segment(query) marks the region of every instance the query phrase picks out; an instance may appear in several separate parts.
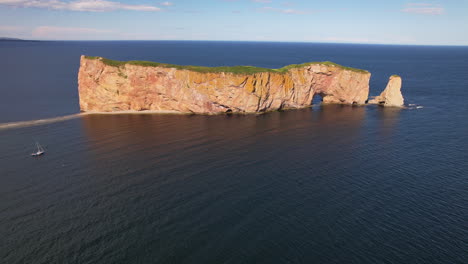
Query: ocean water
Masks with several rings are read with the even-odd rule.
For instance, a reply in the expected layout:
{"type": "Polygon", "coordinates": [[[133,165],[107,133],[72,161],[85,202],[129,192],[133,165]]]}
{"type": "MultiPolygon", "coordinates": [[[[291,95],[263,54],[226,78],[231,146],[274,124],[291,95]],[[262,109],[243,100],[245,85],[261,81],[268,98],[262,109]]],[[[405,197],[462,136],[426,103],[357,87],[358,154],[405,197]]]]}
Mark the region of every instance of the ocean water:
{"type": "Polygon", "coordinates": [[[468,229],[468,47],[397,46],[293,43],[147,41],[143,42],[0,42],[0,244],[0,263],[467,263],[468,229]],[[248,65],[277,68],[293,63],[328,60],[348,66],[366,69],[371,72],[371,95],[379,95],[391,74],[400,74],[403,79],[403,94],[410,109],[395,109],[372,106],[358,107],[315,104],[312,108],[256,115],[212,116],[182,115],[96,115],[78,116],[57,122],[6,129],[4,123],[65,116],[78,113],[77,74],[80,54],[106,57],[119,60],[145,60],[188,65],[248,65]],[[37,140],[47,149],[46,155],[36,159],[28,156],[37,140]]]}

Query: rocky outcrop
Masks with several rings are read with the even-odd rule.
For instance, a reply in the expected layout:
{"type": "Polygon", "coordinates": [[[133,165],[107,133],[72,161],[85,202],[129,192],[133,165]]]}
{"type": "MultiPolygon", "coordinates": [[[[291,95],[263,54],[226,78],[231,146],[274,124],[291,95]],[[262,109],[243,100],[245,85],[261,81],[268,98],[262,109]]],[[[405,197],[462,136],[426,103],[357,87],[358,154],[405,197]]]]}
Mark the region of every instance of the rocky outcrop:
{"type": "Polygon", "coordinates": [[[385,106],[396,107],[403,107],[404,105],[404,99],[401,92],[402,81],[401,77],[397,75],[392,75],[394,76],[391,76],[387,85],[384,91],[378,96],[370,100],[369,99],[369,104],[377,104],[385,106]]]}
{"type": "Polygon", "coordinates": [[[145,62],[125,62],[113,61],[97,57],[88,57],[82,56],[78,76],[80,107],[81,111],[93,111],[106,112],[135,110],[140,111],[144,110],[180,112],[185,113],[203,113],[207,114],[231,112],[235,113],[262,112],[288,108],[301,108],[310,106],[314,96],[321,96],[324,103],[350,104],[364,104],[368,98],[370,72],[345,67],[328,62],[293,65],[280,69],[275,70],[250,67],[220,67],[216,68],[170,65],[145,62]]]}

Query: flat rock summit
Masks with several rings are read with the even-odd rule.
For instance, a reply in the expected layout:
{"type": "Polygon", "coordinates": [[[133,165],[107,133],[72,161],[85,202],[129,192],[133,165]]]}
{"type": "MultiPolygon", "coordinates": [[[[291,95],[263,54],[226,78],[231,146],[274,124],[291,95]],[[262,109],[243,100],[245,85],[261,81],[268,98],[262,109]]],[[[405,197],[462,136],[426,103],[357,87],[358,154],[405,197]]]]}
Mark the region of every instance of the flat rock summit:
{"type": "Polygon", "coordinates": [[[120,62],[98,57],[81,56],[80,67],[78,76],[80,107],[81,111],[92,112],[145,111],[211,114],[222,113],[247,113],[264,112],[285,109],[310,107],[315,96],[321,96],[324,103],[359,105],[367,104],[369,92],[369,82],[371,74],[367,71],[345,67],[329,62],[306,63],[299,65],[290,65],[280,69],[267,69],[248,66],[216,67],[185,66],[139,61],[120,62]]]}

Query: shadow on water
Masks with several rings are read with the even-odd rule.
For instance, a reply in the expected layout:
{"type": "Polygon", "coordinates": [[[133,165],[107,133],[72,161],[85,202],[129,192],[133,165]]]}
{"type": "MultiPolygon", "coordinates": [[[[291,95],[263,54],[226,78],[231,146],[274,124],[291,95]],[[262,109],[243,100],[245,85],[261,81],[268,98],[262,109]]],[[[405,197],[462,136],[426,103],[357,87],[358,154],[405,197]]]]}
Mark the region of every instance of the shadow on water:
{"type": "Polygon", "coordinates": [[[228,157],[233,158],[258,153],[260,158],[269,158],[274,159],[276,155],[284,155],[285,149],[304,150],[309,146],[326,151],[340,151],[330,146],[353,147],[358,142],[366,119],[367,110],[363,107],[356,107],[329,105],[325,105],[317,109],[306,109],[267,113],[262,115],[226,115],[208,116],[192,115],[89,115],[82,118],[82,126],[84,134],[88,136],[87,146],[96,160],[105,158],[121,160],[125,157],[136,162],[143,163],[152,159],[175,160],[186,163],[205,157],[228,157]]]}
{"type": "Polygon", "coordinates": [[[345,140],[352,143],[359,136],[363,126],[366,121],[367,109],[364,107],[358,107],[338,105],[320,105],[319,108],[312,111],[312,115],[316,132],[319,137],[327,138],[331,136],[336,139],[345,140]]]}
{"type": "Polygon", "coordinates": [[[366,127],[366,136],[369,141],[373,141],[373,143],[378,143],[383,146],[391,143],[395,138],[398,133],[402,129],[401,124],[401,120],[402,116],[406,110],[401,108],[391,107],[383,107],[374,105],[370,105],[366,107],[366,111],[368,112],[368,116],[365,127],[366,127]]]}
{"type": "Polygon", "coordinates": [[[89,146],[93,151],[115,153],[117,156],[134,151],[158,152],[163,153],[174,151],[183,151],[199,150],[204,147],[218,147],[220,152],[225,151],[228,147],[236,148],[240,141],[244,146],[249,145],[260,147],[268,147],[270,143],[280,144],[284,142],[290,143],[296,141],[315,139],[330,134],[335,138],[340,138],[352,141],[358,136],[366,115],[366,107],[355,107],[331,105],[324,105],[317,109],[290,110],[282,112],[275,112],[259,115],[219,115],[213,116],[191,115],[90,115],[82,117],[83,131],[89,138],[89,146]],[[290,133],[292,129],[296,133],[290,133]]]}
{"type": "Polygon", "coordinates": [[[384,138],[387,138],[392,136],[398,127],[400,123],[400,116],[402,112],[402,111],[406,111],[404,109],[396,107],[377,107],[377,119],[380,124],[378,127],[378,131],[380,135],[384,138]]]}

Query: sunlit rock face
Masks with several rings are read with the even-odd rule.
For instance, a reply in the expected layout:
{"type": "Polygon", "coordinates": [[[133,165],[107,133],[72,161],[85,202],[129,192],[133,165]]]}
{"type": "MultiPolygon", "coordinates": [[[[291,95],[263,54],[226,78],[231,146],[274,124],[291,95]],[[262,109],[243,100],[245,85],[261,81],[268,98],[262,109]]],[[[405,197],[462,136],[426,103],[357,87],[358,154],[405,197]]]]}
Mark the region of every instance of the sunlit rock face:
{"type": "Polygon", "coordinates": [[[82,55],[78,77],[80,106],[82,111],[112,112],[117,111],[140,111],[144,110],[210,114],[231,112],[240,113],[263,112],[291,108],[302,108],[310,106],[315,95],[322,96],[324,103],[350,104],[364,104],[368,98],[370,73],[333,65],[328,65],[318,63],[299,67],[293,67],[283,72],[268,71],[249,74],[225,72],[200,72],[187,69],[164,66],[144,66],[123,63],[117,66],[106,64],[102,58],[88,58],[82,55]]]}
{"type": "Polygon", "coordinates": [[[404,100],[403,96],[401,92],[402,80],[400,76],[394,75],[392,76],[391,76],[387,85],[384,91],[378,96],[377,96],[371,100],[369,100],[369,104],[378,104],[388,107],[403,107],[404,105],[404,100]]]}

